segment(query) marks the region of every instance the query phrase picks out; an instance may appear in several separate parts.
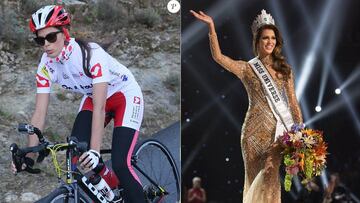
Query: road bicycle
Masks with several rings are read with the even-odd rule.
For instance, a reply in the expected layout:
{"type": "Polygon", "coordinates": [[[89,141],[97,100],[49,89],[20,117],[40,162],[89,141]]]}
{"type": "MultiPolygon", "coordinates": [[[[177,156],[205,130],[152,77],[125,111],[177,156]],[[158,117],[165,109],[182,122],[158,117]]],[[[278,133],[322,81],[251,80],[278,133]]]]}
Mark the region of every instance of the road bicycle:
{"type": "MultiPolygon", "coordinates": [[[[36,161],[41,162],[46,156],[51,155],[54,166],[60,186],[37,202],[56,203],[64,202],[69,203],[106,203],[110,202],[125,203],[124,198],[124,191],[121,187],[121,179],[119,186],[113,190],[115,197],[113,201],[107,201],[104,194],[96,189],[91,183],[89,179],[93,172],[83,173],[78,167],[77,160],[80,155],[88,149],[87,143],[77,141],[76,137],[67,137],[67,141],[63,143],[53,143],[49,141],[44,137],[39,129],[29,124],[19,124],[18,131],[25,132],[30,135],[35,133],[39,139],[39,146],[20,148],[14,142],[10,147],[13,161],[18,171],[22,168],[21,163],[24,163],[25,155],[32,152],[40,154],[36,161]],[[61,164],[59,164],[57,154],[61,151],[66,151],[65,168],[61,168],[61,164]],[[65,174],[65,180],[61,179],[63,174],[65,174]]],[[[180,186],[179,173],[175,162],[169,150],[160,142],[154,139],[147,139],[136,146],[131,159],[131,164],[139,177],[143,187],[145,201],[153,203],[160,202],[173,203],[180,202],[180,186]]],[[[30,173],[40,173],[39,169],[28,167],[24,170],[30,173]]],[[[102,154],[110,153],[112,149],[107,149],[100,152],[102,154]]]]}

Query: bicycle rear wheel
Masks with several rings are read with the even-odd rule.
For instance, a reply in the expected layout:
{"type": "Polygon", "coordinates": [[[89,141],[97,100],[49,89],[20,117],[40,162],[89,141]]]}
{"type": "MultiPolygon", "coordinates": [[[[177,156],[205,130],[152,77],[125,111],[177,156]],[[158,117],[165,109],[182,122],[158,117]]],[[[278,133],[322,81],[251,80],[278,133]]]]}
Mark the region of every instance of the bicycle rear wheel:
{"type": "Polygon", "coordinates": [[[139,176],[141,182],[144,189],[145,195],[148,201],[153,203],[162,201],[160,202],[171,203],[180,202],[180,188],[179,173],[176,166],[175,162],[172,156],[169,151],[163,144],[156,140],[147,140],[140,145],[139,145],[135,151],[135,155],[133,158],[132,164],[134,168],[139,176]]]}
{"type": "MultiPolygon", "coordinates": [[[[70,193],[68,189],[64,187],[59,187],[53,191],[47,196],[37,201],[36,203],[75,203],[75,201],[74,194],[70,193]]],[[[84,196],[81,192],[78,192],[78,203],[92,203],[92,201],[84,196]]]]}

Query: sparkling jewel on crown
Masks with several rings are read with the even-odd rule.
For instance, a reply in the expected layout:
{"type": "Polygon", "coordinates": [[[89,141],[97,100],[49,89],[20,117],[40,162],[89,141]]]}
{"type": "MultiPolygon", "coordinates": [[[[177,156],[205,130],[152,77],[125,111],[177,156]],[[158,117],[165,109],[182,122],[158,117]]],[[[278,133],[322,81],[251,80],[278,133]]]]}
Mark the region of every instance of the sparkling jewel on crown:
{"type": "Polygon", "coordinates": [[[252,27],[251,25],[252,33],[255,34],[258,29],[262,26],[268,24],[275,25],[275,22],[272,16],[268,13],[265,12],[267,11],[263,9],[261,12],[262,13],[258,15],[253,22],[252,27]]]}

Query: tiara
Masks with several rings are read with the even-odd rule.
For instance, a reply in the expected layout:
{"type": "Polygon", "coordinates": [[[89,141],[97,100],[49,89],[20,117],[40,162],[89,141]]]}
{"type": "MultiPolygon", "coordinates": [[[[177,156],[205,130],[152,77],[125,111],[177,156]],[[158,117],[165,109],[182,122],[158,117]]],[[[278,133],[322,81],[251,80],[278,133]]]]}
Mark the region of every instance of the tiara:
{"type": "Polygon", "coordinates": [[[255,35],[257,30],[262,26],[267,24],[274,25],[275,25],[275,22],[272,16],[263,9],[261,12],[262,13],[258,15],[253,22],[251,28],[253,34],[255,35]]]}

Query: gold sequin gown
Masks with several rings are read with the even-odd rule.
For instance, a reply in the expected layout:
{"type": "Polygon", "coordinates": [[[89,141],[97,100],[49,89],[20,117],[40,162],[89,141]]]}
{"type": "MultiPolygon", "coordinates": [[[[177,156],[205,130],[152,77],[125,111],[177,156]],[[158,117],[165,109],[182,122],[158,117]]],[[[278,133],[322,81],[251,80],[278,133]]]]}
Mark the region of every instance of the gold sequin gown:
{"type": "MultiPolygon", "coordinates": [[[[249,102],[248,110],[242,127],[241,140],[241,145],[245,171],[245,179],[243,191],[243,203],[277,203],[281,202],[281,192],[279,174],[279,167],[281,163],[280,147],[272,148],[270,146],[274,141],[274,137],[277,121],[272,112],[265,97],[265,92],[260,81],[249,64],[247,62],[239,60],[234,60],[222,54],[218,42],[216,34],[209,34],[211,51],[214,60],[227,70],[235,74],[241,80],[245,87],[248,94],[249,102]]],[[[295,95],[293,73],[287,81],[282,80],[280,74],[276,74],[276,71],[271,68],[272,64],[271,59],[262,59],[263,63],[277,85],[278,88],[288,105],[292,114],[295,123],[302,123],[302,115],[295,95]]]]}

